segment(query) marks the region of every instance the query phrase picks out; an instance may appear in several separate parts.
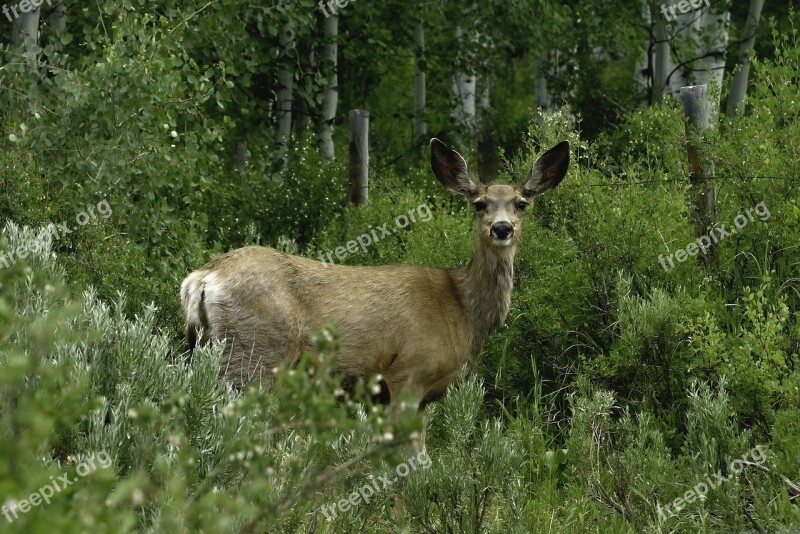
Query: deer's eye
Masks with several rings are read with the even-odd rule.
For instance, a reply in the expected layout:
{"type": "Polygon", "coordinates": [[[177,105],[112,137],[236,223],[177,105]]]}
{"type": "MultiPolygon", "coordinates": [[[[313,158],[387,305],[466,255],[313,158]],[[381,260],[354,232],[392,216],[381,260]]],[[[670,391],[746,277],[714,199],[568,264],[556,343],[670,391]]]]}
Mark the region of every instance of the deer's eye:
{"type": "Polygon", "coordinates": [[[483,211],[487,208],[487,204],[485,202],[481,201],[477,201],[473,203],[475,210],[479,212],[483,211]]]}
{"type": "Polygon", "coordinates": [[[517,202],[516,206],[519,211],[526,211],[524,210],[528,207],[529,203],[523,200],[517,202]]]}

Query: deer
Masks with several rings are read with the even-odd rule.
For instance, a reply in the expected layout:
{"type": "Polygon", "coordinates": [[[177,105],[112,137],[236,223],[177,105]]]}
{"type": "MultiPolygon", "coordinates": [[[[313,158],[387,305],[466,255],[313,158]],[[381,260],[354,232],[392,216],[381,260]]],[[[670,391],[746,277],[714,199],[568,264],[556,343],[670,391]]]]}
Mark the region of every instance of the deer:
{"type": "Polygon", "coordinates": [[[250,246],[230,251],[188,275],[181,284],[180,294],[190,350],[211,342],[226,343],[221,377],[240,389],[257,382],[269,390],[273,379],[272,369],[283,363],[294,365],[305,351],[312,351],[312,335],[326,324],[334,323],[340,332],[340,349],[335,357],[344,375],[367,378],[380,374],[388,390],[390,411],[404,389],[420,410],[443,396],[449,386],[457,381],[464,366],[473,371],[487,337],[502,325],[511,306],[514,256],[521,233],[523,215],[533,198],[556,187],[565,178],[570,158],[570,144],[565,140],[542,154],[526,177],[516,186],[480,183],[470,176],[464,157],[435,137],[430,143],[432,172],[443,186],[469,200],[475,213],[474,254],[466,266],[450,269],[405,265],[369,266],[326,265],[314,259],[286,254],[270,247],[250,246]]]}

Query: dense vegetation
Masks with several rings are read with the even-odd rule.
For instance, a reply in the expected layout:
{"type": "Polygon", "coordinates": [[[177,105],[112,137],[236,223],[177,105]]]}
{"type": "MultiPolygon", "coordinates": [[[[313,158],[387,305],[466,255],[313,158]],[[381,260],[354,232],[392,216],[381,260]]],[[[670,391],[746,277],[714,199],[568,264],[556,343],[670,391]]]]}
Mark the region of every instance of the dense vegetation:
{"type": "MultiPolygon", "coordinates": [[[[791,12],[768,5],[756,39],[745,113],[719,117],[703,139],[688,135],[682,105],[668,95],[656,98],[632,76],[648,31],[639,8],[598,0],[583,0],[570,7],[546,0],[477,3],[353,2],[340,10],[335,159],[321,158],[316,133],[324,122],[322,101],[332,73],[324,64],[323,16],[312,0],[275,3],[128,0],[91,4],[65,1],[66,27],[43,16],[39,45],[15,41],[7,24],[0,33],[0,495],[2,532],[388,532],[778,532],[800,530],[800,106],[800,49],[791,12]],[[187,359],[177,285],[186,274],[226,250],[256,242],[313,258],[425,204],[431,214],[343,261],[360,265],[399,263],[449,267],[466,264],[473,248],[472,210],[433,179],[424,142],[413,134],[414,27],[426,21],[427,130],[457,145],[483,177],[517,182],[544,149],[568,138],[574,160],[563,184],[531,205],[516,260],[512,311],[484,349],[479,369],[428,409],[427,455],[413,466],[406,445],[422,424],[412,409],[395,421],[373,399],[375,377],[344,396],[334,366],[338,332],[326,327],[298,368],[279,370],[273,391],[237,391],[218,381],[221,347],[203,348],[187,359]],[[697,143],[717,192],[716,218],[728,231],[705,263],[678,254],[697,241],[686,141],[697,143]],[[371,111],[371,188],[368,206],[347,206],[347,110],[358,107],[371,111]],[[452,113],[451,82],[459,68],[491,81],[491,102],[471,121],[452,113]],[[294,70],[292,138],[275,141],[277,79],[289,62],[294,70]],[[561,49],[561,63],[545,80],[561,100],[549,110],[534,107],[539,61],[561,49]],[[289,23],[295,34],[292,54],[282,52],[280,32],[289,23]],[[455,21],[478,38],[456,43],[455,21]],[[398,524],[393,515],[396,494],[403,497],[404,515],[398,524]],[[395,471],[396,483],[363,487],[395,471]],[[344,499],[352,503],[334,517],[329,508],[344,499]],[[66,474],[72,483],[49,491],[66,474]]],[[[732,34],[741,36],[742,6],[731,6],[732,34]]],[[[724,103],[728,78],[711,98],[724,103]]]]}

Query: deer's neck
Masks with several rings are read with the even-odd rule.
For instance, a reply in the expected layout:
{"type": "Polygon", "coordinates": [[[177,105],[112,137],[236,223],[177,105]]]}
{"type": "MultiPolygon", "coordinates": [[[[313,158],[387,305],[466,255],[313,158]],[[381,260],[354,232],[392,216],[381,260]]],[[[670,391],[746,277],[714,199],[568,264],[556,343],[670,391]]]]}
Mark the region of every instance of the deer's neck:
{"type": "Polygon", "coordinates": [[[513,265],[515,250],[514,246],[502,248],[494,247],[487,249],[477,243],[473,258],[467,266],[453,271],[453,277],[470,320],[472,334],[470,359],[475,361],[488,336],[503,324],[510,307],[513,279],[513,265]]]}

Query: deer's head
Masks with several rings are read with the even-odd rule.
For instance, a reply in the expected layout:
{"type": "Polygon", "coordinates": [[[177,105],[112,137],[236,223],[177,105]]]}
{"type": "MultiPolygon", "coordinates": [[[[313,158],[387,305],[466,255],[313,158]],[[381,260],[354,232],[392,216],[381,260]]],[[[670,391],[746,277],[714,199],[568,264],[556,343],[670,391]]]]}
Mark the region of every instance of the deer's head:
{"type": "Polygon", "coordinates": [[[563,141],[540,156],[535,163],[529,175],[517,187],[497,184],[487,186],[471,180],[464,157],[434,137],[431,141],[431,163],[434,174],[445,187],[468,198],[473,206],[476,214],[480,242],[489,247],[508,247],[516,244],[520,234],[523,214],[533,197],[554,188],[563,180],[569,164],[570,148],[568,141],[563,141]]]}

